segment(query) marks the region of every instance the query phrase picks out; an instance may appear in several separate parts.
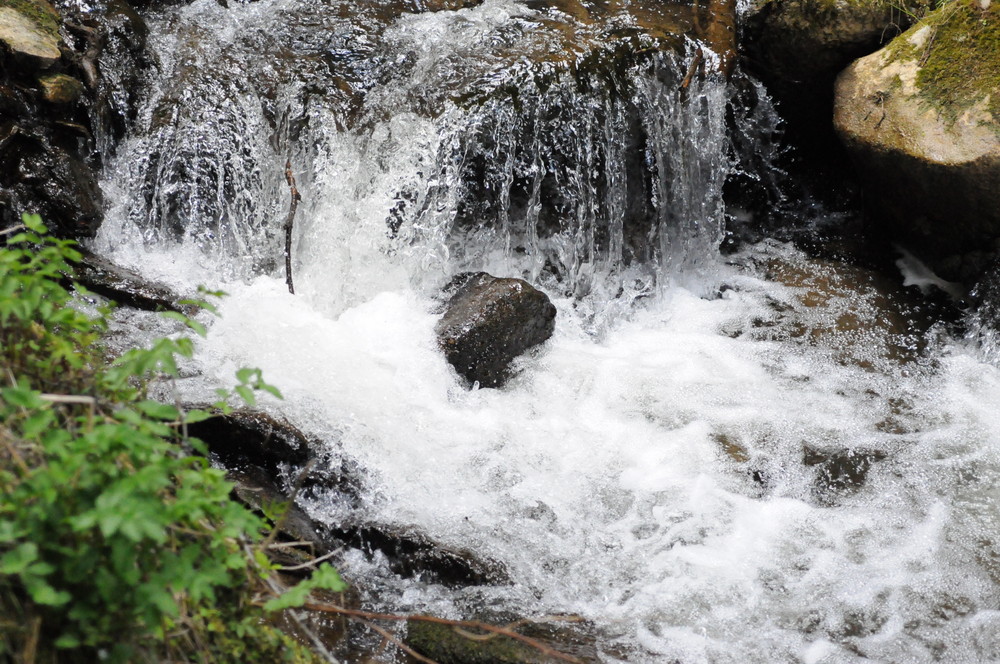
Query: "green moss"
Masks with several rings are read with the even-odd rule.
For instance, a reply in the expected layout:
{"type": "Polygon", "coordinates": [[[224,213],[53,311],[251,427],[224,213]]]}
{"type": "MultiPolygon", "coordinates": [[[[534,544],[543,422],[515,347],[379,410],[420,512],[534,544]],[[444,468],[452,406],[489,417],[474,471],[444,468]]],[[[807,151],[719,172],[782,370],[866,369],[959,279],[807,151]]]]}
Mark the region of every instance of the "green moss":
{"type": "Polygon", "coordinates": [[[963,112],[984,99],[989,98],[988,108],[995,124],[1000,115],[1000,19],[1000,3],[994,1],[988,9],[982,10],[974,0],[955,0],[929,15],[907,34],[929,25],[931,32],[922,47],[915,47],[904,39],[896,39],[894,58],[918,58],[921,63],[916,80],[923,101],[938,112],[945,121],[953,124],[963,112]]]}
{"type": "Polygon", "coordinates": [[[0,0],[0,7],[7,7],[12,9],[35,22],[43,31],[58,39],[61,19],[57,11],[46,0],[0,0]]]}

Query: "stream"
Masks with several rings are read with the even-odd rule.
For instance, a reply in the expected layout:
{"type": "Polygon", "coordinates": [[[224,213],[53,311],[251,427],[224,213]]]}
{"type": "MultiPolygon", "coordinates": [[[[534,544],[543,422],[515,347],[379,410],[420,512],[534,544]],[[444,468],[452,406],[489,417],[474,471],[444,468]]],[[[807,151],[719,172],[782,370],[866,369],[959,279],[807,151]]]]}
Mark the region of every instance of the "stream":
{"type": "MultiPolygon", "coordinates": [[[[242,366],[258,367],[286,398],[263,400],[263,408],[286,418],[362,471],[365,492],[352,504],[312,494],[302,506],[320,522],[384,524],[502,565],[511,583],[460,587],[394,575],[384,557],[350,549],[337,563],[370,609],[461,618],[492,612],[534,617],[570,614],[588,619],[605,662],[980,662],[1000,660],[1000,511],[1000,370],[982,350],[913,314],[914,285],[929,287],[912,267],[883,278],[769,237],[720,252],[731,228],[754,221],[726,186],[737,180],[786,206],[777,160],[779,119],[762,86],[739,70],[728,79],[712,72],[714,55],[690,36],[698,22],[688,5],[663,5],[672,37],[651,30],[649,16],[612,1],[582,17],[572,4],[495,0],[437,11],[393,0],[261,0],[249,3],[198,1],[150,13],[150,41],[160,61],[133,130],[108,162],[102,186],[112,208],[92,246],[99,253],[186,293],[203,285],[226,293],[178,388],[183,400],[206,399],[242,366]],[[467,389],[436,347],[440,287],[468,269],[524,278],[546,292],[558,309],[553,338],[518,360],[516,376],[501,389],[467,389]],[[302,195],[292,230],[293,296],[285,286],[283,223],[290,204],[286,160],[302,195]],[[703,74],[684,80],[694,57],[703,58],[703,74]],[[655,52],[634,57],[636,42],[655,52]]],[[[148,314],[122,312],[131,344],[175,328],[148,314]]],[[[811,209],[812,225],[837,222],[811,209]]]]}

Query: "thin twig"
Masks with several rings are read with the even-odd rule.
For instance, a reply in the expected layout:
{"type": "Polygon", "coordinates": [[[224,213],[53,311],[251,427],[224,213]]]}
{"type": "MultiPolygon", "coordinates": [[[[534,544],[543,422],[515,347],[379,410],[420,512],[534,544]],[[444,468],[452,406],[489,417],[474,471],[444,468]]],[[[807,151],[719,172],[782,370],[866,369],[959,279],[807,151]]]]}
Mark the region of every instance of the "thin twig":
{"type": "Polygon", "coordinates": [[[88,417],[88,431],[92,431],[94,422],[96,415],[97,401],[94,397],[85,395],[65,395],[42,393],[39,398],[49,402],[58,403],[85,405],[89,406],[88,417]]]}
{"type": "Polygon", "coordinates": [[[294,548],[300,546],[308,546],[312,547],[316,545],[313,541],[301,540],[300,541],[284,542],[276,542],[268,545],[263,548],[272,549],[279,549],[294,548]]]}
{"type": "Polygon", "coordinates": [[[26,642],[22,656],[22,661],[26,664],[34,664],[37,653],[39,642],[42,621],[42,617],[37,617],[32,622],[28,638],[26,642]]]}
{"type": "Polygon", "coordinates": [[[290,159],[286,160],[285,171],[286,180],[290,189],[291,198],[289,211],[284,224],[285,238],[285,250],[284,255],[285,259],[286,279],[286,283],[290,294],[294,294],[291,253],[293,229],[293,222],[298,203],[301,197],[297,189],[295,179],[291,167],[290,159]]]}
{"type": "Polygon", "coordinates": [[[280,566],[277,570],[283,572],[296,571],[309,568],[315,568],[320,563],[331,558],[342,551],[342,547],[321,556],[301,564],[289,567],[280,566]]]}
{"type": "Polygon", "coordinates": [[[18,231],[22,230],[26,230],[26,226],[22,224],[18,224],[5,229],[0,230],[0,235],[4,235],[18,231]]]}

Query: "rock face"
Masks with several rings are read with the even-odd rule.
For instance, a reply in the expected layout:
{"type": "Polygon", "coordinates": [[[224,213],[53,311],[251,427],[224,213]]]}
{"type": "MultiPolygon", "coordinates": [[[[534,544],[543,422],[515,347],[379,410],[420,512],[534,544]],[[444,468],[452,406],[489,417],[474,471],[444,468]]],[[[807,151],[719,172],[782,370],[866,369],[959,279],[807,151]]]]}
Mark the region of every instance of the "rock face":
{"type": "Polygon", "coordinates": [[[817,93],[828,101],[832,83],[837,74],[854,59],[869,54],[893,38],[911,23],[910,15],[924,10],[931,4],[925,0],[905,0],[899,4],[870,0],[769,0],[760,4],[748,20],[748,54],[751,65],[771,87],[790,102],[806,103],[817,93]]]}
{"type": "Polygon", "coordinates": [[[141,88],[138,82],[144,67],[145,27],[140,18],[120,0],[114,0],[84,9],[60,5],[60,12],[45,0],[0,0],[0,228],[18,224],[22,212],[39,213],[55,234],[66,237],[92,236],[103,218],[104,200],[97,181],[100,163],[123,133],[130,108],[141,88]]]}
{"type": "Polygon", "coordinates": [[[957,0],[930,15],[883,50],[855,62],[837,79],[834,118],[835,128],[857,166],[877,220],[885,222],[891,237],[910,247],[945,278],[971,284],[1000,246],[1000,9],[997,2],[984,11],[974,0],[957,0]]]}
{"type": "Polygon", "coordinates": [[[453,292],[445,312],[436,327],[439,343],[448,360],[462,376],[471,383],[479,383],[481,387],[500,387],[508,377],[512,360],[530,348],[547,340],[553,332],[556,311],[546,295],[521,279],[499,278],[481,272],[462,274],[454,279],[447,290],[453,292]]]}

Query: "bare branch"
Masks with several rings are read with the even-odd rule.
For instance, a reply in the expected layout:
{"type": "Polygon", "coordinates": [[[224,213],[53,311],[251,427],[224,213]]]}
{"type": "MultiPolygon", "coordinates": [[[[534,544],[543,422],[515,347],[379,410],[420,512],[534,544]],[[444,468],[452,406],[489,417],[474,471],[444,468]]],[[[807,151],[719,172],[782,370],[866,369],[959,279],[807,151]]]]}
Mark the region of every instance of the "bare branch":
{"type": "Polygon", "coordinates": [[[293,231],[293,222],[298,203],[301,197],[297,189],[295,179],[292,172],[290,160],[286,160],[285,171],[286,180],[290,189],[290,194],[291,198],[289,211],[284,224],[285,238],[285,251],[284,251],[286,275],[286,283],[290,294],[294,294],[292,271],[292,266],[291,251],[293,231]]]}

